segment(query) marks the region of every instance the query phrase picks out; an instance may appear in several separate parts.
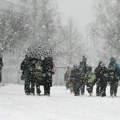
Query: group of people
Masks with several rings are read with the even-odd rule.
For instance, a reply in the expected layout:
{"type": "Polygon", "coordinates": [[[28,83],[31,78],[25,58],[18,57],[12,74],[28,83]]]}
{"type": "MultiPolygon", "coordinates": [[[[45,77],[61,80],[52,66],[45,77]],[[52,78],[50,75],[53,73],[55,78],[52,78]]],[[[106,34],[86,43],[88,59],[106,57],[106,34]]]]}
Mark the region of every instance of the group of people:
{"type": "Polygon", "coordinates": [[[96,83],[96,96],[102,96],[102,97],[106,96],[106,88],[109,83],[110,87],[110,95],[113,96],[113,95],[116,96],[117,94],[118,84],[120,77],[120,69],[119,65],[114,57],[111,57],[109,64],[107,67],[105,65],[101,60],[98,65],[94,70],[94,72],[93,73],[92,67],[87,65],[87,60],[85,56],[83,56],[82,60],[79,65],[73,65],[73,68],[67,67],[67,71],[65,72],[64,79],[66,84],[66,88],[69,89],[70,89],[70,91],[74,93],[75,96],[83,95],[85,92],[85,85],[89,94],[92,95],[93,91],[93,88],[96,83]]]}
{"type": "Polygon", "coordinates": [[[44,86],[44,95],[45,95],[49,96],[50,94],[50,87],[52,87],[52,76],[54,73],[53,68],[54,70],[53,58],[51,57],[46,57],[44,60],[28,57],[27,54],[21,64],[21,72],[22,70],[21,80],[24,80],[24,90],[26,95],[35,95],[35,90],[38,96],[41,92],[40,87],[41,85],[44,86]],[[35,89],[36,87],[36,91],[35,89]]]}

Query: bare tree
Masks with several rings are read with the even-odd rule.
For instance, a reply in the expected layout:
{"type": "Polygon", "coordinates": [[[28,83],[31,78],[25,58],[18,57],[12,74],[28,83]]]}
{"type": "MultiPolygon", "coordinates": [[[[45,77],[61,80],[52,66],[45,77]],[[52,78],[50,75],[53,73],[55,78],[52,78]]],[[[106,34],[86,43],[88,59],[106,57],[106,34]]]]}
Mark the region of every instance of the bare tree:
{"type": "Polygon", "coordinates": [[[56,11],[56,4],[54,0],[31,0],[31,2],[28,2],[29,10],[29,15],[30,21],[29,21],[31,33],[30,38],[33,43],[37,41],[38,42],[46,44],[52,43],[53,40],[55,40],[54,37],[56,34],[57,27],[55,26],[58,26],[57,21],[57,17],[58,15],[56,13],[57,9],[56,11]]]}
{"type": "Polygon", "coordinates": [[[27,40],[26,39],[28,35],[28,29],[26,21],[27,21],[27,16],[24,16],[24,14],[17,12],[11,9],[5,10],[5,9],[1,11],[0,14],[0,48],[1,52],[5,51],[6,50],[12,50],[14,49],[16,44],[21,43],[21,41],[27,40]]]}
{"type": "Polygon", "coordinates": [[[77,62],[76,61],[78,62],[80,59],[80,54],[82,54],[82,44],[81,39],[83,38],[79,29],[77,26],[75,26],[71,18],[70,18],[67,25],[65,26],[63,26],[61,27],[59,37],[60,41],[59,41],[60,43],[56,45],[58,47],[55,49],[58,49],[57,53],[61,58],[63,57],[67,60],[68,64],[72,64],[77,62]]]}
{"type": "Polygon", "coordinates": [[[118,54],[120,50],[120,13],[119,9],[120,5],[120,1],[118,0],[110,0],[112,1],[106,0],[96,0],[95,4],[96,18],[94,22],[90,25],[90,31],[91,39],[93,39],[93,41],[94,45],[99,47],[95,49],[98,50],[98,48],[101,48],[104,50],[100,53],[97,51],[97,54],[100,56],[101,53],[101,59],[104,59],[109,57],[115,54],[114,56],[118,57],[117,53],[118,54]],[[99,45],[103,42],[102,47],[99,45]]]}

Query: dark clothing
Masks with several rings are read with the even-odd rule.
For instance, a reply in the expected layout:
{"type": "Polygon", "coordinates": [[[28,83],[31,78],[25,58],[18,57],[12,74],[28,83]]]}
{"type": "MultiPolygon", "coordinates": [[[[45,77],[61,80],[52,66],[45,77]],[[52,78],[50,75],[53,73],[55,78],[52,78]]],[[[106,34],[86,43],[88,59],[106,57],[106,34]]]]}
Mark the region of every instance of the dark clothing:
{"type": "Polygon", "coordinates": [[[106,90],[108,78],[108,69],[106,67],[102,67],[100,70],[100,75],[101,89],[101,95],[102,97],[106,96],[106,90]]]}
{"type": "Polygon", "coordinates": [[[72,83],[73,83],[73,88],[75,96],[78,95],[80,95],[80,91],[82,80],[81,82],[80,76],[81,78],[81,73],[79,69],[80,68],[75,68],[77,69],[73,69],[71,72],[70,78],[72,83]]]}
{"type": "Polygon", "coordinates": [[[116,96],[117,94],[118,85],[118,81],[113,81],[115,82],[111,82],[110,85],[110,93],[112,97],[113,95],[116,96]]]}
{"type": "Polygon", "coordinates": [[[84,95],[85,91],[85,82],[82,82],[81,90],[81,94],[84,95]]]}
{"type": "Polygon", "coordinates": [[[52,81],[53,67],[53,63],[52,59],[48,57],[47,59],[46,57],[44,61],[43,61],[39,59],[32,58],[28,58],[24,59],[22,63],[21,64],[22,76],[25,76],[20,78],[23,78],[25,81],[25,93],[28,94],[35,94],[35,88],[36,86],[36,91],[39,96],[41,92],[40,89],[40,85],[44,85],[44,90],[45,94],[48,93],[46,94],[50,94],[50,88],[52,85],[52,81]]]}
{"type": "Polygon", "coordinates": [[[110,62],[109,67],[108,65],[109,72],[109,76],[110,90],[110,95],[113,96],[113,95],[116,96],[118,87],[119,75],[119,71],[120,73],[119,68],[119,67],[117,63],[115,62],[110,62]]]}
{"type": "Polygon", "coordinates": [[[44,95],[50,95],[50,86],[49,82],[45,82],[44,87],[44,95]]]}
{"type": "Polygon", "coordinates": [[[49,58],[45,58],[44,62],[43,60],[43,66],[42,64],[43,68],[43,74],[44,88],[44,94],[47,95],[45,94],[49,95],[50,93],[50,87],[52,87],[52,81],[53,67],[53,62],[52,58],[48,57],[49,58]]]}
{"type": "Polygon", "coordinates": [[[83,62],[80,62],[80,67],[79,68],[81,72],[81,77],[82,83],[81,90],[81,94],[84,94],[85,90],[85,86],[87,75],[87,68],[88,68],[85,61],[81,61],[83,62]]]}
{"type": "Polygon", "coordinates": [[[0,69],[0,84],[2,81],[2,69],[0,69]]]}
{"type": "Polygon", "coordinates": [[[74,68],[71,72],[70,78],[74,80],[74,82],[80,83],[81,81],[80,82],[81,73],[79,69],[77,67],[75,70],[74,68]]]}
{"type": "Polygon", "coordinates": [[[87,72],[88,67],[87,66],[86,62],[82,61],[81,63],[80,61],[80,65],[79,68],[82,73],[86,74],[87,72]]]}
{"type": "Polygon", "coordinates": [[[90,95],[93,93],[93,84],[91,83],[87,83],[87,90],[90,95]]]}
{"type": "Polygon", "coordinates": [[[22,72],[21,79],[22,80],[26,81],[24,83],[24,90],[27,95],[31,94],[30,93],[30,87],[29,74],[29,59],[27,58],[25,58],[21,64],[20,70],[21,68],[22,72]]]}
{"type": "Polygon", "coordinates": [[[87,78],[87,74],[85,74],[85,75],[81,77],[82,82],[81,85],[82,83],[81,88],[81,94],[83,95],[85,92],[85,87],[87,78]]]}
{"type": "Polygon", "coordinates": [[[96,89],[96,96],[100,96],[101,92],[100,94],[101,90],[101,83],[99,78],[97,78],[96,89]]]}
{"type": "Polygon", "coordinates": [[[95,70],[94,72],[96,77],[96,81],[95,79],[94,84],[96,83],[96,96],[100,96],[101,87],[100,76],[99,72],[101,67],[99,65],[95,70]]]}
{"type": "Polygon", "coordinates": [[[81,84],[74,82],[73,84],[74,94],[75,96],[79,96],[80,94],[80,90],[81,84]]]}
{"type": "Polygon", "coordinates": [[[0,58],[0,68],[4,67],[3,66],[3,62],[1,56],[0,58]]]}
{"type": "Polygon", "coordinates": [[[99,87],[95,89],[99,90],[97,92],[96,90],[96,95],[101,95],[102,97],[106,96],[106,90],[108,78],[108,69],[105,67],[101,67],[99,66],[96,70],[95,68],[96,81],[94,82],[98,84],[96,85],[100,85],[96,87],[99,87]],[[98,82],[99,83],[97,83],[97,82],[98,82]]]}
{"type": "Polygon", "coordinates": [[[35,94],[35,79],[36,81],[34,74],[36,67],[36,59],[30,58],[29,61],[30,59],[29,64],[28,75],[28,79],[30,83],[30,92],[31,94],[35,94]]]}
{"type": "Polygon", "coordinates": [[[21,67],[20,68],[22,72],[21,79],[22,80],[26,80],[28,76],[29,68],[29,59],[24,59],[21,64],[21,67]]]}
{"type": "Polygon", "coordinates": [[[66,82],[65,87],[66,85],[66,89],[70,89],[70,82],[66,82]]]}
{"type": "Polygon", "coordinates": [[[40,88],[41,82],[42,81],[37,80],[35,81],[36,87],[36,92],[39,96],[41,92],[40,88]]]}
{"type": "Polygon", "coordinates": [[[23,80],[25,81],[24,84],[24,88],[25,92],[27,95],[32,93],[33,95],[35,91],[35,80],[34,76],[35,64],[35,59],[29,58],[25,58],[21,64],[22,76],[23,80]]]}
{"type": "Polygon", "coordinates": [[[25,80],[24,84],[24,88],[25,94],[29,95],[30,93],[30,81],[29,80],[25,80]]]}
{"type": "Polygon", "coordinates": [[[2,81],[2,72],[3,62],[1,56],[0,58],[0,84],[2,81]]]}
{"type": "Polygon", "coordinates": [[[29,80],[31,83],[31,93],[34,94],[35,94],[35,88],[36,86],[36,91],[39,96],[41,92],[40,88],[40,84],[41,85],[45,84],[43,82],[43,72],[42,74],[43,70],[43,65],[42,67],[43,63],[42,61],[38,59],[32,59],[34,58],[30,59],[30,67],[29,71],[30,69],[29,76],[29,80]]]}
{"type": "Polygon", "coordinates": [[[36,60],[35,65],[34,77],[35,81],[36,92],[39,96],[41,92],[40,88],[40,85],[43,85],[43,79],[42,68],[43,70],[42,65],[42,61],[40,60],[36,60]]]}

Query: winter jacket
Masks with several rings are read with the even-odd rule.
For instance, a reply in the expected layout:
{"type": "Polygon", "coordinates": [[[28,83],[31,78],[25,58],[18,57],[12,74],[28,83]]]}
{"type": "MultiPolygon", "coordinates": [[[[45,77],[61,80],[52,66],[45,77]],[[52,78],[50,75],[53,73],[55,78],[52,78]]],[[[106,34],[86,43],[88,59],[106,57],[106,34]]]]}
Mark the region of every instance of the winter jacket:
{"type": "Polygon", "coordinates": [[[91,72],[92,73],[88,73],[87,83],[93,83],[95,80],[95,75],[91,72]]]}
{"type": "Polygon", "coordinates": [[[86,74],[87,72],[87,67],[86,62],[80,62],[80,64],[79,68],[82,73],[82,74],[86,74]]]}
{"type": "Polygon", "coordinates": [[[51,57],[49,57],[45,58],[45,60],[43,62],[42,66],[43,70],[42,68],[43,72],[43,79],[45,83],[45,85],[47,81],[51,87],[52,85],[52,81],[53,69],[54,65],[53,60],[51,57]]]}
{"type": "Polygon", "coordinates": [[[49,58],[45,58],[45,60],[44,60],[42,65],[43,69],[43,73],[49,73],[53,74],[53,70],[54,64],[52,58],[48,57],[49,58]]]}
{"type": "Polygon", "coordinates": [[[22,80],[27,80],[27,79],[29,72],[29,59],[27,59],[25,58],[22,62],[20,68],[22,72],[21,79],[22,80]]]}
{"type": "Polygon", "coordinates": [[[67,81],[65,82],[69,81],[71,73],[71,70],[67,70],[65,73],[64,77],[64,81],[67,81]]]}
{"type": "Polygon", "coordinates": [[[100,78],[100,74],[101,66],[100,66],[96,67],[96,69],[94,71],[94,73],[96,77],[96,79],[99,79],[100,78]]]}
{"type": "Polygon", "coordinates": [[[0,59],[0,70],[3,66],[3,62],[1,56],[0,59]]]}
{"type": "Polygon", "coordinates": [[[30,69],[29,68],[29,63],[28,59],[24,59],[21,64],[20,70],[21,69],[23,71],[30,69]]]}
{"type": "Polygon", "coordinates": [[[79,69],[80,68],[75,68],[77,69],[73,69],[71,72],[70,79],[74,82],[80,82],[81,81],[80,76],[81,78],[81,73],[79,69]]]}
{"type": "Polygon", "coordinates": [[[119,79],[119,75],[120,71],[119,73],[117,64],[109,64],[108,68],[109,70],[109,79],[110,83],[112,81],[118,81],[119,79]]]}
{"type": "Polygon", "coordinates": [[[103,83],[107,83],[108,79],[109,72],[107,68],[105,67],[98,66],[95,70],[95,74],[96,78],[94,82],[92,83],[95,84],[97,82],[101,83],[105,84],[103,83]]]}

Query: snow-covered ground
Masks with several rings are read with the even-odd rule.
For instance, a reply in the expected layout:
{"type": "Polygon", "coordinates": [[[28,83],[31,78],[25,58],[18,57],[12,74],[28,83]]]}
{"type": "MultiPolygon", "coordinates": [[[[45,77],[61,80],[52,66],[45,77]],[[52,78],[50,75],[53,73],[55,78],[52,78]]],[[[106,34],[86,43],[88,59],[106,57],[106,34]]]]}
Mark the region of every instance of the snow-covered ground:
{"type": "Polygon", "coordinates": [[[57,86],[52,88],[50,97],[44,96],[36,96],[38,95],[32,96],[26,96],[24,93],[23,89],[23,85],[14,85],[10,84],[2,87],[0,87],[0,120],[120,120],[120,89],[118,92],[118,97],[112,97],[114,98],[109,97],[109,86],[107,89],[107,97],[103,98],[95,96],[95,89],[92,97],[88,97],[87,91],[85,96],[76,97],[63,87],[57,86]]]}

